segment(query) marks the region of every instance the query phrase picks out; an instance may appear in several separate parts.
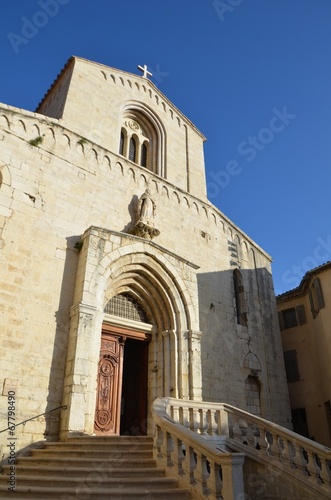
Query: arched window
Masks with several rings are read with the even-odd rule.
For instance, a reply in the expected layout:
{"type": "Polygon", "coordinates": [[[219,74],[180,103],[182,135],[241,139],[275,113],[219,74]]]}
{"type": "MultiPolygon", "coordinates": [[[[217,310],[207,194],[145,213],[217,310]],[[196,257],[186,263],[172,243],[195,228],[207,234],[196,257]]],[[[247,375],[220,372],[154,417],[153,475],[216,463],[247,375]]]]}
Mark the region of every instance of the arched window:
{"type": "Polygon", "coordinates": [[[235,300],[237,320],[237,323],[244,326],[247,326],[247,312],[248,312],[246,296],[243,284],[243,280],[242,275],[239,269],[235,269],[233,273],[234,286],[235,300]]]}
{"type": "Polygon", "coordinates": [[[120,136],[120,137],[119,154],[124,155],[124,144],[125,136],[123,131],[122,129],[120,136]]]}
{"type": "Polygon", "coordinates": [[[147,152],[148,152],[147,148],[147,144],[145,143],[143,143],[141,147],[140,165],[146,168],[147,166],[147,152]]]}
{"type": "Polygon", "coordinates": [[[119,141],[119,154],[127,158],[131,161],[159,175],[164,175],[164,132],[157,118],[151,114],[150,110],[137,110],[138,105],[134,105],[134,109],[126,109],[123,114],[121,126],[121,131],[119,141]]]}
{"type": "Polygon", "coordinates": [[[110,314],[114,316],[117,316],[132,320],[148,323],[148,319],[146,314],[140,303],[133,298],[130,294],[126,293],[122,293],[111,298],[105,306],[104,311],[106,314],[110,314]]]}
{"type": "Polygon", "coordinates": [[[136,154],[137,148],[136,141],[134,137],[132,137],[130,138],[129,149],[129,160],[135,162],[136,158],[136,154]]]}

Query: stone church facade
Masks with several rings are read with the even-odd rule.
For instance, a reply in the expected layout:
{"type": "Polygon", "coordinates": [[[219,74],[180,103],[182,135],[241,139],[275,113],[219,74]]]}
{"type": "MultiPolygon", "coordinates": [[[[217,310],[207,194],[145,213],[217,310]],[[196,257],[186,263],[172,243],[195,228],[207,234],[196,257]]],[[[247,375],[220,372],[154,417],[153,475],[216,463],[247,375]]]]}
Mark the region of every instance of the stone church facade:
{"type": "Polygon", "coordinates": [[[5,105],[0,106],[0,174],[1,320],[1,384],[0,411],[5,428],[8,391],[16,392],[17,421],[22,421],[61,406],[66,406],[16,428],[20,448],[44,439],[64,438],[71,433],[107,434],[152,432],[150,408],[155,398],[164,396],[201,401],[225,402],[290,428],[290,409],[269,256],[207,199],[203,150],[204,136],[148,79],[73,56],[68,62],[34,113],[5,105]]]}

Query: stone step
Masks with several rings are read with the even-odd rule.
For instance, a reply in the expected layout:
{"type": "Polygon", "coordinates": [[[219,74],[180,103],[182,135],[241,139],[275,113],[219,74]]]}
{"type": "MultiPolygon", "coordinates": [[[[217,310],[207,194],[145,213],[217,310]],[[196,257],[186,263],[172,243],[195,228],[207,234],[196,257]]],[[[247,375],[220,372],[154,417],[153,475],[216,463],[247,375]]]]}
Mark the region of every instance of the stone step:
{"type": "Polygon", "coordinates": [[[9,491],[0,484],[0,496],[1,500],[13,499],[18,500],[100,500],[132,500],[136,499],[147,500],[180,500],[186,498],[191,498],[189,490],[179,488],[159,489],[149,490],[147,486],[145,490],[136,491],[128,488],[122,488],[121,490],[109,488],[104,488],[92,489],[83,485],[71,488],[63,487],[41,487],[17,486],[14,492],[9,491]]]}
{"type": "Polygon", "coordinates": [[[24,500],[72,500],[76,499],[83,500],[124,500],[143,499],[158,500],[191,498],[189,490],[178,488],[178,478],[166,477],[164,469],[157,467],[156,462],[153,458],[153,441],[151,437],[87,436],[75,436],[65,442],[53,443],[44,443],[44,448],[30,450],[30,456],[22,456],[17,458],[15,473],[15,491],[8,491],[8,474],[10,469],[8,465],[4,465],[0,480],[0,499],[7,499],[24,500]]]}
{"type": "Polygon", "coordinates": [[[57,451],[78,450],[82,449],[87,450],[104,450],[115,451],[120,450],[124,451],[147,450],[151,451],[151,444],[147,442],[138,443],[133,441],[121,443],[122,442],[113,442],[107,441],[97,442],[93,443],[93,442],[88,441],[86,442],[75,442],[45,443],[43,449],[45,449],[57,451]]]}
{"type": "Polygon", "coordinates": [[[153,444],[153,438],[149,436],[109,436],[100,436],[82,435],[80,436],[72,436],[68,437],[67,441],[64,441],[60,443],[67,442],[93,442],[91,443],[99,442],[118,443],[118,442],[122,443],[131,442],[144,443],[148,443],[153,444]]]}
{"type": "Polygon", "coordinates": [[[113,450],[106,449],[96,450],[93,448],[88,450],[82,449],[76,449],[74,450],[68,449],[65,451],[60,448],[48,449],[43,449],[31,450],[31,456],[36,457],[54,457],[58,456],[69,457],[81,457],[88,456],[92,460],[98,458],[106,458],[136,460],[152,458],[153,454],[151,449],[147,450],[117,450],[113,450]]]}
{"type": "MultiPolygon", "coordinates": [[[[92,475],[102,477],[133,477],[137,476],[146,478],[153,477],[164,477],[165,473],[165,470],[161,468],[151,467],[141,467],[141,463],[137,463],[135,467],[126,467],[124,468],[119,466],[115,467],[111,465],[107,461],[101,467],[97,465],[99,464],[86,466],[85,462],[83,466],[63,466],[62,462],[58,465],[42,465],[38,462],[34,465],[16,465],[16,473],[21,479],[21,475],[27,475],[48,476],[52,474],[61,476],[74,477],[80,478],[81,476],[86,477],[92,475]]],[[[10,466],[3,466],[3,475],[7,475],[10,470],[10,466]]]]}
{"type": "Polygon", "coordinates": [[[175,488],[177,485],[177,479],[170,477],[116,477],[101,475],[97,473],[90,473],[83,480],[81,477],[49,475],[35,475],[23,474],[17,475],[17,483],[20,486],[47,486],[51,489],[54,487],[61,487],[76,488],[82,486],[88,487],[94,490],[98,490],[99,487],[105,488],[118,489],[129,488],[135,491],[143,489],[143,491],[147,490],[151,491],[155,489],[159,490],[162,489],[175,488]]]}
{"type": "Polygon", "coordinates": [[[47,457],[33,456],[19,457],[17,461],[18,465],[45,465],[49,466],[78,467],[90,466],[90,468],[101,467],[105,467],[120,468],[124,466],[129,468],[138,467],[156,467],[156,464],[153,458],[136,460],[134,459],[129,459],[123,460],[107,458],[99,458],[93,461],[88,457],[72,457],[65,455],[67,456],[47,457]]]}

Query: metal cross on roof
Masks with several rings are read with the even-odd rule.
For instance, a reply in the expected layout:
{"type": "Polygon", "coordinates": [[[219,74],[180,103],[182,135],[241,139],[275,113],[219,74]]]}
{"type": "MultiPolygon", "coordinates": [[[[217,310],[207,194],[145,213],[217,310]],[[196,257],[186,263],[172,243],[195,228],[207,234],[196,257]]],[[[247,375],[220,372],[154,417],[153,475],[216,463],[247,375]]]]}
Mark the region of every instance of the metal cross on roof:
{"type": "Polygon", "coordinates": [[[143,73],[142,77],[144,78],[148,78],[148,76],[153,76],[151,72],[148,71],[147,66],[146,64],[143,66],[138,65],[138,69],[143,72],[143,73]]]}

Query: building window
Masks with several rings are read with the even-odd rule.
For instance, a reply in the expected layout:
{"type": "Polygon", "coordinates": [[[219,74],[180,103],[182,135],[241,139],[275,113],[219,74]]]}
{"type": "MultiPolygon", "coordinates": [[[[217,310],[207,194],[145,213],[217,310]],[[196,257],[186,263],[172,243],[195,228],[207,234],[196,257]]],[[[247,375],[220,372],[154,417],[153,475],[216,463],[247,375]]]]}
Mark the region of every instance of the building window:
{"type": "Polygon", "coordinates": [[[306,412],[305,408],[300,408],[291,410],[292,416],[293,431],[299,434],[308,438],[309,438],[308,424],[307,421],[306,412]]]}
{"type": "Polygon", "coordinates": [[[258,378],[253,376],[249,375],[245,381],[246,403],[247,407],[247,411],[257,416],[261,416],[260,392],[260,384],[258,378]]]}
{"type": "Polygon", "coordinates": [[[298,305],[298,306],[280,311],[278,313],[280,328],[282,330],[295,327],[306,323],[306,317],[304,305],[298,305]]]}
{"type": "Polygon", "coordinates": [[[123,293],[118,295],[111,298],[104,308],[104,313],[112,315],[122,317],[128,319],[147,323],[148,319],[146,314],[140,303],[133,298],[129,293],[123,293]]]}
{"type": "Polygon", "coordinates": [[[125,136],[123,131],[121,131],[120,137],[119,154],[124,155],[124,144],[125,136]]]}
{"type": "Polygon", "coordinates": [[[319,278],[318,277],[313,280],[312,285],[308,291],[309,298],[311,307],[311,311],[314,319],[316,317],[320,310],[320,309],[324,307],[324,302],[322,290],[319,278]]]}
{"type": "Polygon", "coordinates": [[[159,175],[162,175],[162,170],[163,156],[161,150],[162,136],[152,121],[143,113],[137,110],[126,110],[122,119],[119,149],[119,154],[127,158],[131,161],[159,175]]]}
{"type": "Polygon", "coordinates": [[[235,301],[237,319],[237,323],[244,326],[247,326],[247,312],[248,312],[246,296],[243,284],[243,280],[241,272],[236,268],[233,273],[233,274],[235,301]]]}
{"type": "Polygon", "coordinates": [[[141,154],[140,161],[140,165],[146,168],[147,166],[147,144],[145,143],[143,143],[141,147],[141,154]]]}
{"type": "Polygon", "coordinates": [[[132,137],[130,138],[129,153],[129,160],[135,162],[136,156],[136,149],[137,151],[136,141],[134,137],[132,137]]]}
{"type": "Polygon", "coordinates": [[[291,350],[289,351],[285,351],[284,354],[285,367],[287,379],[288,384],[289,383],[299,381],[300,381],[299,368],[298,369],[297,355],[297,351],[295,350],[291,350]]]}

